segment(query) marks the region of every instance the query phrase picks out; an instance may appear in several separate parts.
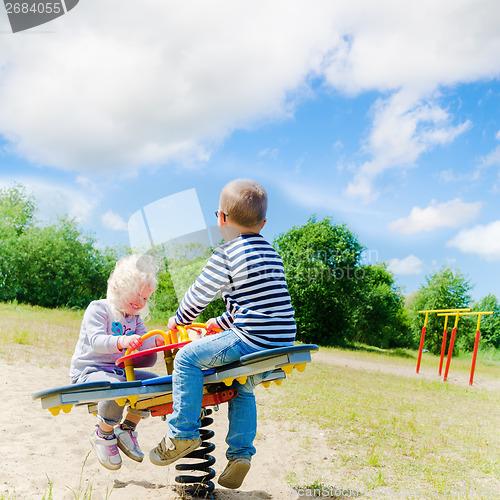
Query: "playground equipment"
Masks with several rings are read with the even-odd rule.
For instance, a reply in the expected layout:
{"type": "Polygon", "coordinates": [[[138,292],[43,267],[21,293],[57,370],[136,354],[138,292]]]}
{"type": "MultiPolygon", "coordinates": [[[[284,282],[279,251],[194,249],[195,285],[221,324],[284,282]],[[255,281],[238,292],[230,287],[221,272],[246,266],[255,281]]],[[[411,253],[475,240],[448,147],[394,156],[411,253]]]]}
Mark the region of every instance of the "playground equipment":
{"type": "MultiPolygon", "coordinates": [[[[152,330],[143,336],[143,340],[154,335],[161,335],[165,341],[165,345],[137,352],[125,351],[125,355],[116,361],[116,365],[125,368],[127,381],[119,383],[95,382],[68,385],[42,391],[32,394],[33,400],[40,399],[42,408],[47,409],[55,416],[62,412],[69,413],[74,406],[87,406],[89,413],[97,414],[97,403],[102,400],[114,400],[121,405],[128,403],[136,409],[149,409],[152,416],[159,416],[163,418],[172,411],[172,381],[173,359],[177,351],[191,341],[189,333],[193,336],[200,336],[200,331],[206,331],[205,335],[213,334],[220,330],[207,331],[206,324],[194,323],[186,327],[179,326],[177,331],[152,330]],[[163,351],[167,375],[140,381],[135,380],[134,361],[151,353],[163,351]]],[[[214,431],[207,429],[213,422],[210,406],[215,407],[237,396],[237,388],[233,386],[235,380],[242,384],[246,382],[248,376],[271,371],[261,383],[267,388],[273,382],[279,385],[294,368],[300,372],[304,371],[307,363],[311,362],[311,353],[318,351],[318,345],[296,345],[291,347],[270,349],[243,356],[238,362],[203,371],[204,379],[200,435],[202,442],[199,448],[184,458],[195,459],[195,463],[176,463],[176,470],[184,472],[193,470],[194,474],[180,474],[175,479],[176,483],[184,485],[179,489],[187,495],[209,498],[213,498],[214,483],[210,480],[216,475],[212,467],[216,460],[210,453],[215,449],[215,445],[209,441],[214,437],[214,431]]]]}
{"type": "Polygon", "coordinates": [[[445,317],[442,343],[441,348],[439,368],[439,374],[441,376],[446,347],[448,318],[455,315],[455,322],[451,333],[443,381],[447,381],[455,341],[459,318],[460,316],[473,315],[477,315],[478,317],[471,369],[469,381],[469,385],[473,384],[474,375],[480,336],[480,324],[482,316],[493,314],[493,312],[472,312],[470,308],[463,308],[461,309],[452,309],[430,310],[419,311],[419,313],[425,313],[425,318],[421,336],[416,372],[419,373],[421,359],[425,337],[428,318],[430,313],[437,313],[437,315],[445,317]]]}
{"type": "MultiPolygon", "coordinates": [[[[419,313],[425,313],[424,325],[422,328],[418,357],[417,362],[416,373],[420,373],[419,372],[421,361],[426,332],[429,314],[432,313],[454,313],[458,311],[470,311],[469,307],[462,309],[449,309],[431,310],[427,310],[419,311],[419,313]]],[[[446,331],[446,325],[445,327],[445,333],[446,331]]],[[[445,344],[445,339],[443,344],[445,344]]],[[[443,353],[443,346],[442,351],[443,353]]],[[[456,332],[456,326],[455,329],[456,332]]]]}
{"type": "MultiPolygon", "coordinates": [[[[471,369],[469,381],[469,385],[473,384],[474,375],[478,349],[480,337],[480,324],[482,316],[487,315],[493,314],[493,312],[456,312],[455,326],[452,331],[452,335],[450,338],[450,344],[448,349],[448,353],[446,367],[443,379],[443,381],[447,381],[447,378],[452,356],[454,346],[454,342],[458,323],[459,316],[473,315],[477,315],[478,317],[472,361],[471,365],[471,369]]],[[[439,317],[447,314],[438,314],[439,317]]],[[[446,341],[443,339],[443,343],[446,341]]]]}

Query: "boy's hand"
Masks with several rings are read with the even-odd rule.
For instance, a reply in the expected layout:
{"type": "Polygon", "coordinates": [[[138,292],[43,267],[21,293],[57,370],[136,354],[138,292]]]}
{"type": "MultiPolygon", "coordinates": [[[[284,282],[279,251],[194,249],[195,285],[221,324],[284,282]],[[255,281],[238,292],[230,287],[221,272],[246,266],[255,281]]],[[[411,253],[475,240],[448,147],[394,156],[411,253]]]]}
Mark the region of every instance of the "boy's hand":
{"type": "Polygon", "coordinates": [[[210,332],[211,330],[220,328],[215,318],[211,318],[206,322],[207,328],[207,332],[210,332]]]}
{"type": "Polygon", "coordinates": [[[177,324],[175,318],[175,316],[171,316],[173,317],[169,318],[167,326],[167,331],[173,330],[174,331],[178,330],[177,329],[177,324]]]}
{"type": "Polygon", "coordinates": [[[134,334],[135,335],[125,336],[119,337],[118,344],[118,348],[121,349],[126,349],[135,350],[142,346],[143,341],[142,340],[141,336],[134,334]]]}
{"type": "Polygon", "coordinates": [[[165,345],[165,342],[162,336],[160,335],[156,335],[155,338],[155,343],[156,347],[162,346],[165,345]]]}

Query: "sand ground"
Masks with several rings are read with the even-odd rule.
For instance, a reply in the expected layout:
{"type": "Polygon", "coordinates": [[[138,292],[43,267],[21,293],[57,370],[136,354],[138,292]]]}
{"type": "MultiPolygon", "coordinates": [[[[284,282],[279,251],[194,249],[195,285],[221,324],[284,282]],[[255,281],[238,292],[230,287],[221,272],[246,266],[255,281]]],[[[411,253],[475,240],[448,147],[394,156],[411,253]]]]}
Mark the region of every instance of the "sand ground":
{"type": "MultiPolygon", "coordinates": [[[[174,489],[176,472],[172,466],[160,467],[151,464],[147,457],[140,465],[124,456],[122,468],[117,471],[108,471],[99,464],[93,452],[88,439],[96,422],[95,417],[88,413],[86,407],[74,407],[69,414],[60,413],[56,418],[47,410],[42,409],[39,400],[32,401],[32,393],[49,388],[65,385],[67,381],[67,367],[53,368],[41,368],[25,362],[8,363],[0,360],[0,388],[7,410],[0,432],[0,454],[3,458],[0,473],[0,494],[18,499],[64,499],[87,498],[84,492],[91,492],[91,499],[114,498],[122,500],[143,499],[176,499],[181,498],[174,489]]],[[[297,497],[286,485],[282,464],[299,454],[300,445],[289,447],[283,445],[283,435],[288,431],[271,422],[259,422],[258,453],[242,488],[238,492],[217,487],[217,498],[228,500],[237,499],[285,499],[297,497]]],[[[218,476],[226,464],[224,439],[227,428],[227,405],[221,405],[220,410],[214,414],[214,423],[211,427],[216,434],[212,441],[216,444],[214,468],[218,476]]],[[[166,423],[159,418],[150,418],[140,423],[140,444],[145,453],[156,445],[166,432],[166,423]]]]}

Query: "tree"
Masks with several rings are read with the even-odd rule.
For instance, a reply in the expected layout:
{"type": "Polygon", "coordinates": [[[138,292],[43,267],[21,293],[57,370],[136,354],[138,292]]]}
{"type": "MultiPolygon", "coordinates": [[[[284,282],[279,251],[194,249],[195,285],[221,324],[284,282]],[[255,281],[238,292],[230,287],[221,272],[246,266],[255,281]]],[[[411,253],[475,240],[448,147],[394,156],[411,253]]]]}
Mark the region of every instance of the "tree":
{"type": "Polygon", "coordinates": [[[107,248],[103,250],[97,249],[93,237],[82,232],[74,220],[63,217],[53,224],[43,225],[35,221],[36,201],[32,195],[28,195],[25,187],[19,184],[15,184],[0,190],[0,301],[16,301],[47,307],[58,307],[62,306],[84,308],[91,301],[105,296],[108,277],[119,255],[119,251],[107,248]]]}
{"type": "Polygon", "coordinates": [[[24,232],[34,224],[34,216],[36,209],[36,203],[33,196],[27,194],[25,187],[19,184],[14,184],[6,188],[0,189],[0,231],[2,239],[6,236],[6,232],[12,232],[18,236],[24,232]]]}
{"type": "Polygon", "coordinates": [[[14,300],[44,307],[66,307],[85,308],[91,301],[105,296],[108,277],[118,257],[116,251],[109,249],[102,251],[95,248],[95,240],[89,235],[83,234],[74,220],[61,218],[57,223],[41,227],[36,226],[24,231],[9,248],[9,273],[3,283],[1,299],[6,300],[14,300]]]}
{"type": "Polygon", "coordinates": [[[153,306],[152,311],[155,319],[165,320],[175,313],[178,306],[178,301],[169,271],[164,271],[159,273],[158,278],[158,286],[154,294],[153,306]]]}
{"type": "Polygon", "coordinates": [[[383,348],[406,347],[412,346],[412,337],[410,333],[409,320],[404,305],[404,298],[400,289],[396,286],[393,275],[387,269],[386,264],[380,263],[375,265],[367,265],[362,267],[362,278],[357,281],[357,290],[353,317],[355,326],[355,332],[352,340],[383,348]]]}
{"type": "MultiPolygon", "coordinates": [[[[426,277],[426,284],[420,287],[409,306],[411,330],[416,340],[420,338],[421,331],[424,321],[424,315],[418,311],[439,309],[468,308],[471,301],[470,291],[472,286],[467,278],[458,270],[453,270],[444,266],[440,271],[426,277]]],[[[444,317],[439,317],[435,314],[429,314],[426,335],[426,349],[435,354],[439,354],[441,350],[442,338],[444,326],[444,317]]],[[[474,335],[471,331],[472,320],[467,317],[462,317],[459,324],[456,345],[457,349],[469,350],[473,342],[474,335]]]]}
{"type": "Polygon", "coordinates": [[[489,294],[480,301],[473,304],[473,311],[491,311],[495,314],[482,317],[480,326],[481,338],[484,342],[500,350],[500,306],[495,295],[489,294]]]}
{"type": "MultiPolygon", "coordinates": [[[[207,262],[214,248],[198,244],[177,242],[171,247],[159,246],[154,250],[153,254],[157,260],[164,263],[164,272],[160,272],[158,279],[158,287],[155,293],[154,306],[154,314],[157,319],[165,319],[174,314],[185,293],[194,282],[207,262]]],[[[204,322],[213,317],[221,316],[226,310],[225,304],[220,297],[216,297],[200,314],[196,321],[204,322]]]]}
{"type": "Polygon", "coordinates": [[[21,185],[16,184],[0,190],[0,300],[5,301],[14,300],[16,297],[14,281],[14,265],[13,260],[17,250],[18,242],[18,238],[31,229],[34,223],[34,215],[36,210],[36,206],[34,198],[26,193],[26,189],[21,185]]]}
{"type": "Polygon", "coordinates": [[[352,298],[356,289],[356,281],[358,277],[360,256],[363,248],[349,228],[345,225],[335,225],[329,217],[317,222],[316,217],[311,217],[306,224],[300,227],[295,226],[286,233],[280,235],[274,240],[274,245],[282,257],[285,267],[288,286],[294,308],[297,327],[297,339],[306,342],[314,342],[323,345],[343,345],[353,332],[353,323],[351,315],[353,309],[352,298]]]}

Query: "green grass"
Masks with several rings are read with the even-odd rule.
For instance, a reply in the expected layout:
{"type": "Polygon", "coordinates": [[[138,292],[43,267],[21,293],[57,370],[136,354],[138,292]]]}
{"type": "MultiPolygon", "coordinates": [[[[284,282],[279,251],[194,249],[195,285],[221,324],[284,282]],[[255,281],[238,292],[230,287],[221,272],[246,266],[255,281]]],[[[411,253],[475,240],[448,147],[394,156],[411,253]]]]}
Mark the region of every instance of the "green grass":
{"type": "Polygon", "coordinates": [[[51,310],[33,306],[19,305],[15,303],[0,303],[0,312],[2,319],[0,323],[0,356],[9,361],[25,360],[29,361],[34,357],[43,364],[61,363],[61,357],[70,360],[79,333],[83,312],[68,310],[51,310]]]}
{"type": "MultiPolygon", "coordinates": [[[[415,370],[419,351],[407,349],[382,349],[359,344],[346,350],[330,347],[324,347],[320,349],[324,352],[333,354],[340,353],[346,358],[359,361],[366,360],[382,365],[387,364],[394,366],[413,367],[415,370]]],[[[485,346],[480,344],[480,346],[477,357],[475,373],[479,373],[486,378],[494,378],[498,379],[500,375],[500,350],[497,350],[490,346],[485,346]]],[[[470,374],[472,359],[472,353],[463,353],[459,355],[453,355],[450,366],[450,375],[457,373],[462,377],[466,377],[470,374]]],[[[438,371],[440,357],[432,354],[428,352],[424,352],[421,359],[421,369],[427,368],[431,370],[438,371]]],[[[445,356],[443,362],[443,373],[445,368],[447,357],[445,356]]]]}
{"type": "MultiPolygon", "coordinates": [[[[8,361],[24,360],[30,362],[34,357],[40,364],[51,366],[66,362],[68,366],[78,338],[84,311],[57,309],[52,310],[35,306],[21,305],[14,303],[0,303],[0,357],[8,361]]],[[[157,328],[164,329],[166,325],[148,323],[148,329],[152,330],[157,328]]]]}
{"type": "Polygon", "coordinates": [[[371,353],[379,355],[384,355],[393,357],[408,358],[416,358],[415,353],[408,349],[401,348],[385,349],[380,348],[356,342],[348,346],[344,350],[350,351],[371,353]]]}
{"type": "MultiPolygon", "coordinates": [[[[295,488],[312,488],[316,485],[333,490],[349,489],[379,498],[384,491],[396,498],[446,498],[454,492],[467,492],[459,498],[500,498],[500,394],[495,391],[482,390],[416,378],[355,370],[326,364],[312,363],[302,375],[294,371],[280,388],[273,386],[265,394],[261,393],[263,417],[284,421],[293,419],[295,426],[303,429],[314,426],[324,433],[328,449],[327,461],[336,478],[334,484],[328,481],[324,469],[320,472],[313,469],[304,475],[299,466],[292,466],[285,475],[289,485],[295,488]]],[[[357,353],[357,358],[373,359],[374,353],[357,353]]],[[[399,363],[408,363],[408,359],[402,358],[399,363]]]]}
{"type": "MultiPolygon", "coordinates": [[[[93,487],[91,482],[87,482],[85,488],[83,484],[84,483],[83,479],[84,469],[88,458],[91,452],[89,452],[85,458],[83,462],[80,474],[78,486],[75,488],[68,487],[73,495],[74,500],[91,500],[93,487]]],[[[112,492],[112,489],[106,491],[106,494],[103,500],[107,500],[110,496],[112,492]]],[[[47,500],[49,500],[50,496],[47,500]]]]}

